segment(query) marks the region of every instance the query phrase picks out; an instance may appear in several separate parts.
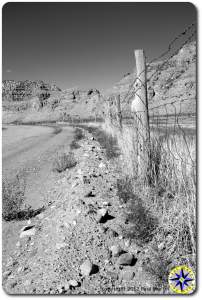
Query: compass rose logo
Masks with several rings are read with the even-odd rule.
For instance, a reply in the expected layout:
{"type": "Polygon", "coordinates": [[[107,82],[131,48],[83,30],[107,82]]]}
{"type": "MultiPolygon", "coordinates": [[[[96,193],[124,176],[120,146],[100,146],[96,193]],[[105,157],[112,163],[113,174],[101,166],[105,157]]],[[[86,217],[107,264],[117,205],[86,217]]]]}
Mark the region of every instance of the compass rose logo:
{"type": "Polygon", "coordinates": [[[168,278],[170,289],[174,292],[180,294],[189,294],[193,292],[195,288],[195,276],[192,270],[188,267],[184,265],[185,266],[179,266],[172,269],[169,275],[169,278],[168,278]]]}

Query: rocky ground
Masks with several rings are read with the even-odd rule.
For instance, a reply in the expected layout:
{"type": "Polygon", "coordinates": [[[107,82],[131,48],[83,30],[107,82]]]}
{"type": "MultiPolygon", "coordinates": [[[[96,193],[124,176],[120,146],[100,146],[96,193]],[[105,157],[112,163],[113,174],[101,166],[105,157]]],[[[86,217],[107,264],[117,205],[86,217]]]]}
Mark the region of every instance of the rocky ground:
{"type": "Polygon", "coordinates": [[[123,232],[129,225],[124,213],[125,205],[121,204],[117,195],[116,185],[119,174],[116,159],[108,161],[105,156],[105,152],[100,145],[89,133],[85,132],[85,138],[79,142],[81,147],[75,150],[75,156],[77,160],[77,164],[73,169],[63,172],[53,188],[49,196],[49,205],[46,210],[34,218],[28,220],[26,226],[19,231],[18,242],[14,245],[13,253],[3,265],[3,287],[8,294],[125,294],[129,293],[142,294],[165,293],[161,286],[157,285],[155,277],[147,274],[144,268],[146,254],[148,249],[125,237],[123,232]]]}

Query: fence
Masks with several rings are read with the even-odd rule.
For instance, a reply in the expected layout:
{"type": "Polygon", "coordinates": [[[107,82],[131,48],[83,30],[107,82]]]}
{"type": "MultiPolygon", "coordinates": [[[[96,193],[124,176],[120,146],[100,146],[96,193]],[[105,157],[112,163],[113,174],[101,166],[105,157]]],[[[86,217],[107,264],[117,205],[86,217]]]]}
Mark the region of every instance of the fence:
{"type": "Polygon", "coordinates": [[[187,93],[184,92],[183,87],[175,86],[175,83],[179,83],[190,67],[196,64],[196,55],[192,54],[192,62],[189,56],[185,60],[181,60],[181,69],[176,64],[176,56],[183,47],[194,41],[196,34],[195,24],[192,24],[170,42],[166,51],[156,58],[146,64],[144,54],[142,50],[135,50],[137,74],[125,94],[113,96],[106,99],[106,111],[105,116],[106,126],[112,135],[116,135],[118,143],[124,158],[124,172],[133,178],[138,179],[150,186],[161,187],[168,192],[171,198],[182,197],[183,203],[179,202],[182,207],[178,209],[186,212],[186,221],[188,224],[188,237],[187,248],[191,248],[191,252],[195,254],[195,244],[196,230],[195,226],[196,170],[196,89],[195,85],[196,79],[196,71],[192,70],[193,79],[188,82],[187,93]],[[148,96],[148,86],[152,87],[154,84],[158,83],[158,77],[169,68],[173,71],[166,78],[165,83],[167,84],[165,93],[161,93],[162,99],[158,99],[157,103],[151,100],[152,97],[148,96]]]}

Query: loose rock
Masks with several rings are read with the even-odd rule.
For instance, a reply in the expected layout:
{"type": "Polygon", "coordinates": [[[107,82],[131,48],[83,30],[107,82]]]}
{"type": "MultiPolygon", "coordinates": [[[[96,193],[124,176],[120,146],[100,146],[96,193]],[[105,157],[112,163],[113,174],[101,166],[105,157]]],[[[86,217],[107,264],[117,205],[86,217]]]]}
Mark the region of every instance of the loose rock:
{"type": "Polygon", "coordinates": [[[117,261],[117,264],[120,265],[132,265],[134,260],[134,256],[133,255],[128,253],[123,253],[125,254],[120,255],[117,261]]]}
{"type": "Polygon", "coordinates": [[[122,250],[120,246],[118,245],[113,245],[110,249],[110,250],[112,254],[112,256],[117,257],[121,254],[122,250]]]}
{"type": "Polygon", "coordinates": [[[71,287],[75,287],[79,285],[77,281],[75,280],[69,280],[69,282],[68,282],[70,287],[73,286],[71,287]]]}
{"type": "Polygon", "coordinates": [[[93,267],[93,265],[90,260],[86,260],[80,267],[80,268],[82,275],[87,276],[89,276],[91,274],[93,267]]]}
{"type": "Polygon", "coordinates": [[[20,238],[22,238],[28,236],[34,236],[36,232],[36,230],[35,226],[27,226],[23,227],[21,231],[20,238]]]}
{"type": "Polygon", "coordinates": [[[97,211],[97,222],[100,223],[102,222],[104,218],[108,215],[108,211],[104,208],[100,209],[97,211]]]}

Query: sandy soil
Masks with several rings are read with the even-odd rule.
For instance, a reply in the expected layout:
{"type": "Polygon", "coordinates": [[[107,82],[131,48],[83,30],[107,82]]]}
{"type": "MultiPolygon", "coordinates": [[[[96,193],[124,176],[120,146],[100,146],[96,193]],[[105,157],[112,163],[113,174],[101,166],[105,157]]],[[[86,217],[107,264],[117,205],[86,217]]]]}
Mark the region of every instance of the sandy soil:
{"type": "MultiPolygon", "coordinates": [[[[3,173],[3,178],[8,178],[22,169],[26,178],[26,204],[30,206],[34,209],[37,209],[43,206],[47,206],[49,200],[48,196],[50,190],[54,185],[58,175],[54,172],[52,170],[54,158],[57,151],[69,151],[69,144],[71,143],[73,136],[73,129],[66,127],[60,131],[56,128],[37,126],[3,126],[3,149],[2,153],[3,167],[2,165],[3,173]]],[[[13,249],[13,247],[17,241],[19,229],[26,224],[26,221],[20,221],[4,222],[3,220],[3,255],[4,259],[9,256],[13,249]]]]}

